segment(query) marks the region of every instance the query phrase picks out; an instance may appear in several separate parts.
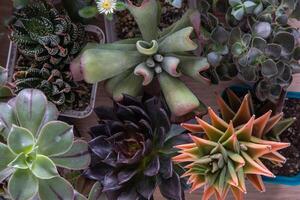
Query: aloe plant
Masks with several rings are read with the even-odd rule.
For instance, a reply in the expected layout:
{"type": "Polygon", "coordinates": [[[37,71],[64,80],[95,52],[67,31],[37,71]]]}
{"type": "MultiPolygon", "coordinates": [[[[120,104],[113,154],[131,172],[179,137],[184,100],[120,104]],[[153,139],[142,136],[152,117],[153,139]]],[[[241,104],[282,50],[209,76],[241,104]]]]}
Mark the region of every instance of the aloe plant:
{"type": "Polygon", "coordinates": [[[0,182],[8,181],[8,191],[12,199],[17,200],[29,200],[38,195],[41,200],[66,199],[74,199],[75,192],[71,184],[61,177],[58,171],[58,167],[75,170],[80,170],[86,168],[89,164],[91,159],[88,150],[87,142],[80,140],[73,141],[73,127],[61,121],[56,121],[58,114],[58,110],[52,103],[48,102],[45,96],[41,91],[33,89],[25,89],[7,103],[1,103],[0,135],[6,140],[7,144],[0,143],[0,182]]]}
{"type": "Polygon", "coordinates": [[[300,58],[299,54],[300,48],[296,45],[299,38],[298,30],[291,26],[289,22],[291,18],[296,18],[300,19],[297,15],[300,10],[299,2],[294,0],[288,1],[282,0],[278,1],[242,0],[230,0],[227,2],[215,1],[198,1],[198,7],[201,13],[201,29],[198,25],[198,32],[199,42],[204,48],[200,55],[207,56],[208,62],[212,65],[209,75],[216,84],[221,80],[229,80],[237,76],[242,80],[252,84],[255,88],[256,95],[261,101],[270,100],[274,102],[278,101],[280,95],[286,91],[292,80],[292,74],[299,72],[300,66],[298,62],[300,58]]]}
{"type": "Polygon", "coordinates": [[[169,27],[161,31],[158,28],[158,21],[160,17],[160,8],[157,0],[144,0],[140,7],[133,5],[131,1],[127,1],[127,7],[135,19],[139,27],[141,33],[141,37],[126,40],[122,40],[111,44],[99,45],[95,45],[91,44],[84,49],[80,57],[76,58],[70,66],[74,76],[80,80],[82,77],[89,83],[93,83],[101,81],[105,81],[106,90],[112,95],[115,100],[122,100],[123,94],[128,94],[132,96],[137,96],[142,92],[143,86],[147,86],[157,79],[160,85],[162,92],[171,111],[177,116],[182,116],[194,110],[199,109],[203,111],[204,106],[179,78],[183,75],[186,75],[197,81],[208,83],[210,82],[206,77],[202,76],[202,72],[206,71],[209,67],[206,57],[195,57],[192,52],[198,48],[197,44],[190,38],[193,32],[192,23],[190,18],[198,12],[194,10],[188,10],[186,14],[178,21],[169,27]]]}

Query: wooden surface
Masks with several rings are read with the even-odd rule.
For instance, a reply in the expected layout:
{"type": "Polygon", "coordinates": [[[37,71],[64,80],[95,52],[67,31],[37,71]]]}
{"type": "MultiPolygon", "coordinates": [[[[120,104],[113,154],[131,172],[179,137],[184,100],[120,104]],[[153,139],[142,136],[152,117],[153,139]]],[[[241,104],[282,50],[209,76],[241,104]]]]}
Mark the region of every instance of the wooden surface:
{"type": "MultiPolygon", "coordinates": [[[[300,200],[300,186],[295,187],[291,187],[280,185],[274,185],[266,184],[266,193],[261,193],[255,190],[252,186],[248,185],[248,192],[244,199],[248,200],[300,200]]],[[[191,81],[186,81],[187,85],[195,92],[200,99],[208,105],[212,105],[214,108],[215,100],[214,95],[212,95],[212,91],[222,91],[222,88],[214,86],[209,88],[198,83],[191,81]]],[[[0,32],[6,32],[3,24],[9,15],[12,7],[10,0],[0,0],[0,32]]],[[[97,123],[97,119],[93,113],[91,116],[85,119],[79,120],[74,120],[74,122],[79,128],[80,132],[87,133],[89,128],[97,123]]],[[[6,34],[0,38],[0,65],[5,66],[9,44],[8,38],[6,34]]],[[[97,99],[96,102],[96,106],[112,104],[111,103],[110,99],[104,94],[102,84],[98,89],[97,99]]],[[[196,192],[192,194],[187,193],[186,198],[188,200],[197,200],[201,199],[202,190],[196,192]]],[[[155,200],[159,200],[163,199],[157,191],[155,200]]],[[[232,83],[227,83],[222,87],[226,87],[226,85],[230,85],[232,83]]],[[[230,194],[227,199],[233,199],[230,194]]]]}

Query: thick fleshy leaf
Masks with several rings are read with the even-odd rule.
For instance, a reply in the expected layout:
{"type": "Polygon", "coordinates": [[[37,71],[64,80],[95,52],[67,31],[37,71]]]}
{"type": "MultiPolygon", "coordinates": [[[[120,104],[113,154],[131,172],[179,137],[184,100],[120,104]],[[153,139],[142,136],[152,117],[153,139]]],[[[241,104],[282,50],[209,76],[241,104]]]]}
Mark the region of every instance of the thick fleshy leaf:
{"type": "Polygon", "coordinates": [[[39,195],[40,199],[47,200],[73,200],[74,196],[74,191],[71,184],[61,177],[54,177],[56,178],[49,179],[39,180],[39,195]]]}
{"type": "Polygon", "coordinates": [[[22,153],[18,155],[13,161],[8,164],[11,167],[18,169],[27,169],[28,167],[28,165],[26,161],[26,155],[23,153],[22,153]]]}
{"type": "Polygon", "coordinates": [[[57,108],[53,103],[49,102],[48,101],[48,106],[47,104],[46,110],[42,124],[43,125],[47,123],[48,122],[55,120],[57,120],[58,116],[59,116],[59,112],[57,108]]]}
{"type": "Polygon", "coordinates": [[[123,169],[125,170],[121,170],[117,175],[118,180],[118,184],[120,184],[120,185],[125,183],[131,180],[138,172],[138,170],[134,169],[123,169]]]}
{"type": "Polygon", "coordinates": [[[117,84],[113,90],[113,99],[117,101],[121,101],[123,98],[125,93],[126,94],[132,96],[138,96],[140,93],[143,86],[142,81],[143,83],[143,78],[140,76],[138,76],[133,73],[132,72],[129,76],[122,80],[117,84]]]}
{"type": "Polygon", "coordinates": [[[141,6],[139,7],[135,6],[130,0],[127,0],[128,5],[127,6],[128,9],[133,16],[138,25],[141,32],[144,40],[146,41],[150,41],[154,39],[157,39],[158,29],[158,20],[160,16],[158,16],[159,14],[159,6],[157,1],[155,0],[143,0],[141,6]]]}
{"type": "Polygon", "coordinates": [[[91,159],[91,157],[88,149],[88,145],[85,141],[81,140],[76,140],[73,144],[70,150],[65,153],[60,155],[50,157],[54,163],[58,166],[74,170],[79,170],[87,168],[89,166],[91,159]]]}
{"type": "Polygon", "coordinates": [[[167,103],[172,113],[177,116],[182,116],[191,112],[199,107],[204,108],[204,106],[200,104],[199,100],[197,98],[186,86],[182,81],[167,74],[163,72],[158,75],[158,79],[163,93],[167,103]]]}
{"type": "Polygon", "coordinates": [[[146,65],[146,63],[142,62],[144,63],[141,63],[137,66],[135,67],[134,72],[135,75],[143,77],[143,86],[145,86],[151,83],[154,77],[154,70],[150,68],[146,65]]]}
{"type": "Polygon", "coordinates": [[[156,180],[152,178],[148,177],[146,178],[141,181],[139,181],[137,188],[137,192],[141,195],[146,199],[151,199],[151,197],[152,197],[156,187],[156,180]]]}
{"type": "Polygon", "coordinates": [[[158,174],[160,168],[160,164],[159,157],[157,156],[155,157],[154,157],[152,161],[148,164],[147,168],[144,170],[144,174],[147,176],[154,176],[158,174]]]}
{"type": "Polygon", "coordinates": [[[289,55],[294,49],[295,45],[295,41],[294,37],[291,33],[285,32],[280,32],[274,37],[274,41],[273,42],[280,45],[282,48],[281,54],[284,55],[282,56],[289,55]]]}
{"type": "Polygon", "coordinates": [[[69,125],[66,123],[58,121],[51,121],[44,125],[41,130],[37,141],[38,149],[38,153],[44,155],[49,156],[62,154],[66,152],[71,148],[73,141],[73,127],[69,125]]]}
{"type": "Polygon", "coordinates": [[[170,35],[164,39],[159,43],[159,52],[162,53],[172,53],[181,52],[192,51],[198,48],[197,44],[193,42],[190,38],[191,33],[193,32],[193,28],[192,27],[188,27],[183,29],[182,29],[170,35]]]}
{"type": "Polygon", "coordinates": [[[8,147],[8,146],[2,143],[0,143],[0,159],[1,157],[0,162],[0,172],[5,169],[6,169],[8,164],[13,160],[15,159],[16,155],[15,156],[8,147]]]}
{"type": "Polygon", "coordinates": [[[150,41],[152,42],[142,41],[144,40],[139,40],[138,42],[137,40],[136,46],[138,51],[142,54],[149,56],[156,54],[158,50],[159,46],[157,41],[155,40],[150,41]]]}
{"type": "Polygon", "coordinates": [[[182,191],[181,192],[180,180],[179,175],[174,172],[173,171],[173,175],[171,178],[167,179],[161,179],[161,182],[159,186],[161,194],[167,199],[181,199],[182,191]]]}
{"type": "Polygon", "coordinates": [[[0,172],[0,183],[4,182],[4,181],[14,173],[16,169],[15,169],[11,167],[8,167],[6,168],[1,171],[0,172]]]}
{"type": "Polygon", "coordinates": [[[89,194],[88,199],[89,200],[105,200],[107,199],[103,193],[102,192],[102,187],[100,183],[98,182],[96,182],[93,186],[89,194]]]}
{"type": "Polygon", "coordinates": [[[128,70],[120,74],[113,77],[114,78],[108,79],[108,80],[104,82],[104,87],[107,92],[112,96],[113,94],[114,89],[118,83],[125,79],[126,78],[131,74],[133,73],[133,70],[131,69],[128,70]]]}
{"type": "Polygon", "coordinates": [[[14,96],[13,95],[13,94],[12,90],[8,87],[4,86],[0,86],[0,98],[6,98],[14,96]]]}
{"type": "Polygon", "coordinates": [[[36,159],[33,163],[31,170],[34,175],[40,179],[50,179],[54,177],[59,175],[55,165],[49,158],[43,155],[38,155],[37,154],[36,159]]]}
{"type": "Polygon", "coordinates": [[[0,111],[1,109],[0,116],[0,135],[3,136],[4,139],[7,139],[9,133],[11,128],[12,124],[17,124],[16,121],[14,112],[12,107],[9,105],[5,103],[0,103],[0,111]]]}
{"type": "Polygon", "coordinates": [[[21,126],[29,130],[30,130],[33,135],[37,135],[41,124],[44,118],[45,113],[47,105],[47,100],[45,96],[40,90],[32,89],[23,89],[18,95],[16,99],[16,109],[18,120],[21,126]]]}
{"type": "Polygon", "coordinates": [[[278,72],[276,64],[272,59],[270,59],[266,60],[266,61],[262,63],[262,68],[261,72],[264,77],[269,78],[270,78],[276,75],[278,72]]]}
{"type": "Polygon", "coordinates": [[[252,28],[253,33],[256,37],[260,37],[265,39],[269,37],[272,31],[272,29],[270,23],[266,22],[259,22],[255,24],[254,24],[252,28]]]}
{"type": "Polygon", "coordinates": [[[38,180],[28,169],[26,170],[18,169],[12,176],[9,181],[8,186],[8,190],[13,199],[18,200],[26,200],[30,199],[34,196],[35,196],[38,190],[38,180]]]}
{"type": "Polygon", "coordinates": [[[35,143],[34,138],[34,137],[30,131],[24,128],[13,125],[9,134],[7,143],[9,147],[14,153],[19,154],[23,152],[25,153],[29,153],[33,148],[35,143]]]}
{"type": "Polygon", "coordinates": [[[102,81],[113,77],[124,72],[129,69],[144,61],[145,57],[140,54],[139,52],[135,51],[108,50],[103,49],[88,49],[82,54],[81,59],[81,67],[79,71],[81,70],[83,74],[85,81],[89,83],[94,83],[102,81]]]}

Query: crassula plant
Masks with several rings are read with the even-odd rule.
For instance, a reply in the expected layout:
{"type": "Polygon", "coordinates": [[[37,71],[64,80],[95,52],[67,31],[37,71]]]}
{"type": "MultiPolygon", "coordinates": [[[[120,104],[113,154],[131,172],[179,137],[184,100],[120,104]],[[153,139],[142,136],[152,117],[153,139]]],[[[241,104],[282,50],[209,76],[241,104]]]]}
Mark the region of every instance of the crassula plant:
{"type": "Polygon", "coordinates": [[[300,35],[298,31],[289,24],[291,18],[299,18],[298,14],[300,10],[299,1],[293,0],[282,0],[248,1],[240,0],[218,1],[214,3],[209,0],[207,1],[199,1],[198,5],[201,15],[201,25],[199,29],[199,34],[200,42],[204,48],[202,54],[207,57],[208,61],[212,67],[209,75],[214,82],[231,79],[236,76],[245,81],[254,85],[256,96],[262,101],[269,100],[276,102],[279,98],[281,93],[285,91],[292,81],[292,73],[299,72],[299,63],[297,62],[300,58],[299,54],[300,50],[297,43],[300,35]]]}
{"type": "MultiPolygon", "coordinates": [[[[227,112],[222,112],[221,118],[209,107],[209,116],[212,124],[206,122],[200,118],[196,118],[198,124],[182,124],[182,126],[192,132],[190,136],[194,142],[176,146],[180,151],[180,155],[174,157],[173,160],[180,163],[184,163],[187,170],[183,176],[189,177],[188,182],[192,184],[191,191],[204,187],[204,193],[202,199],[209,199],[214,195],[219,199],[225,199],[230,189],[232,191],[235,199],[239,200],[243,199],[243,193],[247,193],[245,182],[247,178],[258,191],[266,191],[261,176],[274,177],[273,173],[266,168],[262,161],[269,160],[274,163],[280,164],[285,162],[285,158],[277,152],[279,150],[288,147],[290,143],[277,142],[261,139],[265,134],[277,124],[277,120],[270,120],[270,114],[269,112],[258,118],[251,114],[248,104],[249,98],[246,96],[238,110],[238,112],[231,115],[227,112]],[[199,137],[195,135],[198,132],[204,132],[205,137],[199,137]]],[[[224,108],[222,104],[221,110],[224,108]]]]}
{"type": "Polygon", "coordinates": [[[158,23],[161,13],[159,2],[155,0],[144,0],[140,7],[135,6],[131,1],[127,1],[127,8],[134,17],[140,29],[141,36],[137,38],[122,40],[111,44],[99,45],[89,44],[83,51],[81,55],[72,62],[71,67],[74,77],[80,80],[82,78],[89,83],[93,83],[106,80],[105,85],[106,90],[112,95],[115,100],[122,100],[124,94],[128,94],[132,96],[136,96],[140,94],[144,86],[148,86],[156,80],[158,80],[163,94],[172,113],[177,116],[181,116],[199,108],[203,109],[203,106],[196,97],[180,79],[181,75],[186,75],[197,81],[210,82],[206,77],[202,76],[202,72],[208,69],[209,65],[206,58],[194,56],[192,52],[199,47],[191,38],[193,31],[191,19],[198,12],[193,10],[188,10],[180,20],[163,30],[159,30],[158,23]]]}
{"type": "Polygon", "coordinates": [[[177,150],[173,147],[174,145],[189,142],[190,140],[184,129],[177,125],[171,125],[169,119],[169,113],[164,105],[159,98],[155,97],[145,98],[141,99],[125,95],[121,102],[114,102],[114,108],[105,107],[101,107],[94,109],[100,120],[100,124],[91,128],[91,134],[93,138],[89,143],[94,158],[90,166],[84,173],[85,176],[91,179],[99,181],[103,187],[103,192],[107,195],[108,199],[115,199],[130,200],[137,199],[141,200],[148,199],[153,199],[153,194],[158,186],[162,195],[167,199],[180,200],[184,199],[184,195],[183,191],[186,187],[184,179],[180,178],[184,170],[178,165],[171,161],[172,156],[176,155],[177,150]]]}
{"type": "Polygon", "coordinates": [[[48,102],[45,96],[41,91],[33,89],[25,89],[18,94],[16,98],[14,98],[7,103],[0,103],[1,114],[0,115],[0,134],[7,143],[0,143],[0,183],[8,181],[8,192],[11,199],[18,200],[28,200],[38,196],[40,200],[67,199],[74,199],[76,193],[70,183],[60,176],[59,171],[59,167],[74,170],[80,170],[86,168],[90,162],[90,157],[88,149],[88,145],[85,141],[79,140],[74,141],[73,131],[73,127],[61,121],[56,121],[58,115],[58,111],[54,105],[48,102]]]}

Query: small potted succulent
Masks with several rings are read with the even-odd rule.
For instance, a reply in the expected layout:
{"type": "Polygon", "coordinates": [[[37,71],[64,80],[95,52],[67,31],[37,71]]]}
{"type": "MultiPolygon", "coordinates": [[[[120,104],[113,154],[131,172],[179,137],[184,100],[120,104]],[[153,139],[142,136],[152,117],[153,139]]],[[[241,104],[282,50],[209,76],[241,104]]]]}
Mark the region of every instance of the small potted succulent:
{"type": "Polygon", "coordinates": [[[58,115],[58,111],[54,104],[48,102],[45,96],[41,91],[34,89],[24,89],[14,98],[7,103],[0,103],[1,115],[0,125],[1,127],[0,136],[4,139],[5,143],[0,143],[0,183],[7,183],[7,190],[11,200],[27,200],[37,196],[42,200],[65,199],[73,199],[76,193],[70,183],[60,176],[59,172],[60,168],[66,168],[72,170],[79,170],[84,169],[89,165],[91,158],[88,149],[88,143],[82,140],[74,140],[73,131],[73,127],[61,121],[56,121],[58,115]]]}
{"type": "Polygon", "coordinates": [[[95,26],[90,25],[85,27],[78,23],[73,23],[67,14],[62,11],[57,9],[52,5],[42,1],[36,0],[32,0],[28,5],[20,9],[16,9],[9,25],[10,33],[10,38],[12,42],[10,50],[10,57],[7,67],[9,71],[9,80],[12,84],[14,92],[17,93],[26,88],[34,88],[42,90],[50,101],[54,103],[65,116],[76,117],[80,118],[85,117],[91,113],[94,105],[97,86],[96,83],[92,86],[82,82],[75,82],[72,77],[68,67],[73,58],[78,54],[83,46],[90,40],[97,42],[103,42],[104,36],[101,30],[95,26]]]}
{"type": "Polygon", "coordinates": [[[210,68],[206,58],[194,56],[193,51],[197,49],[198,45],[192,40],[193,30],[190,18],[199,12],[195,10],[188,10],[181,19],[169,27],[160,31],[158,26],[158,22],[146,16],[150,15],[158,19],[161,15],[158,2],[155,0],[145,0],[140,7],[135,6],[129,0],[127,7],[136,20],[142,34],[142,38],[136,38],[121,40],[111,44],[99,45],[89,44],[75,60],[71,64],[71,69],[73,76],[77,80],[83,79],[90,83],[95,83],[101,81],[105,81],[105,87],[109,94],[116,100],[122,100],[124,94],[128,94],[132,96],[137,96],[144,90],[144,86],[148,86],[158,81],[162,92],[171,111],[176,116],[183,116],[191,112],[202,113],[206,110],[202,103],[198,99],[183,82],[180,77],[184,75],[201,83],[210,83],[209,79],[201,74],[210,68]]]}
{"type": "Polygon", "coordinates": [[[208,199],[215,194],[217,199],[225,199],[229,190],[231,190],[235,199],[239,200],[243,198],[243,194],[247,192],[245,183],[245,179],[249,180],[257,190],[264,192],[265,188],[261,176],[274,177],[274,175],[263,163],[264,160],[269,160],[276,164],[285,163],[285,158],[277,152],[279,150],[288,147],[290,143],[279,142],[263,139],[270,134],[276,134],[287,128],[280,126],[280,120],[282,115],[278,114],[271,118],[271,111],[267,112],[260,117],[252,115],[249,95],[246,95],[242,101],[238,101],[234,98],[231,102],[234,110],[232,110],[220,96],[217,100],[220,107],[221,117],[218,116],[212,109],[208,109],[210,120],[210,124],[199,118],[196,118],[198,124],[193,124],[183,123],[182,126],[191,132],[190,137],[194,142],[175,146],[181,150],[179,154],[172,159],[176,162],[185,164],[186,171],[184,176],[189,177],[188,182],[192,184],[191,191],[204,187],[203,199],[208,199]],[[195,133],[204,132],[205,136],[196,137],[195,133]]]}

